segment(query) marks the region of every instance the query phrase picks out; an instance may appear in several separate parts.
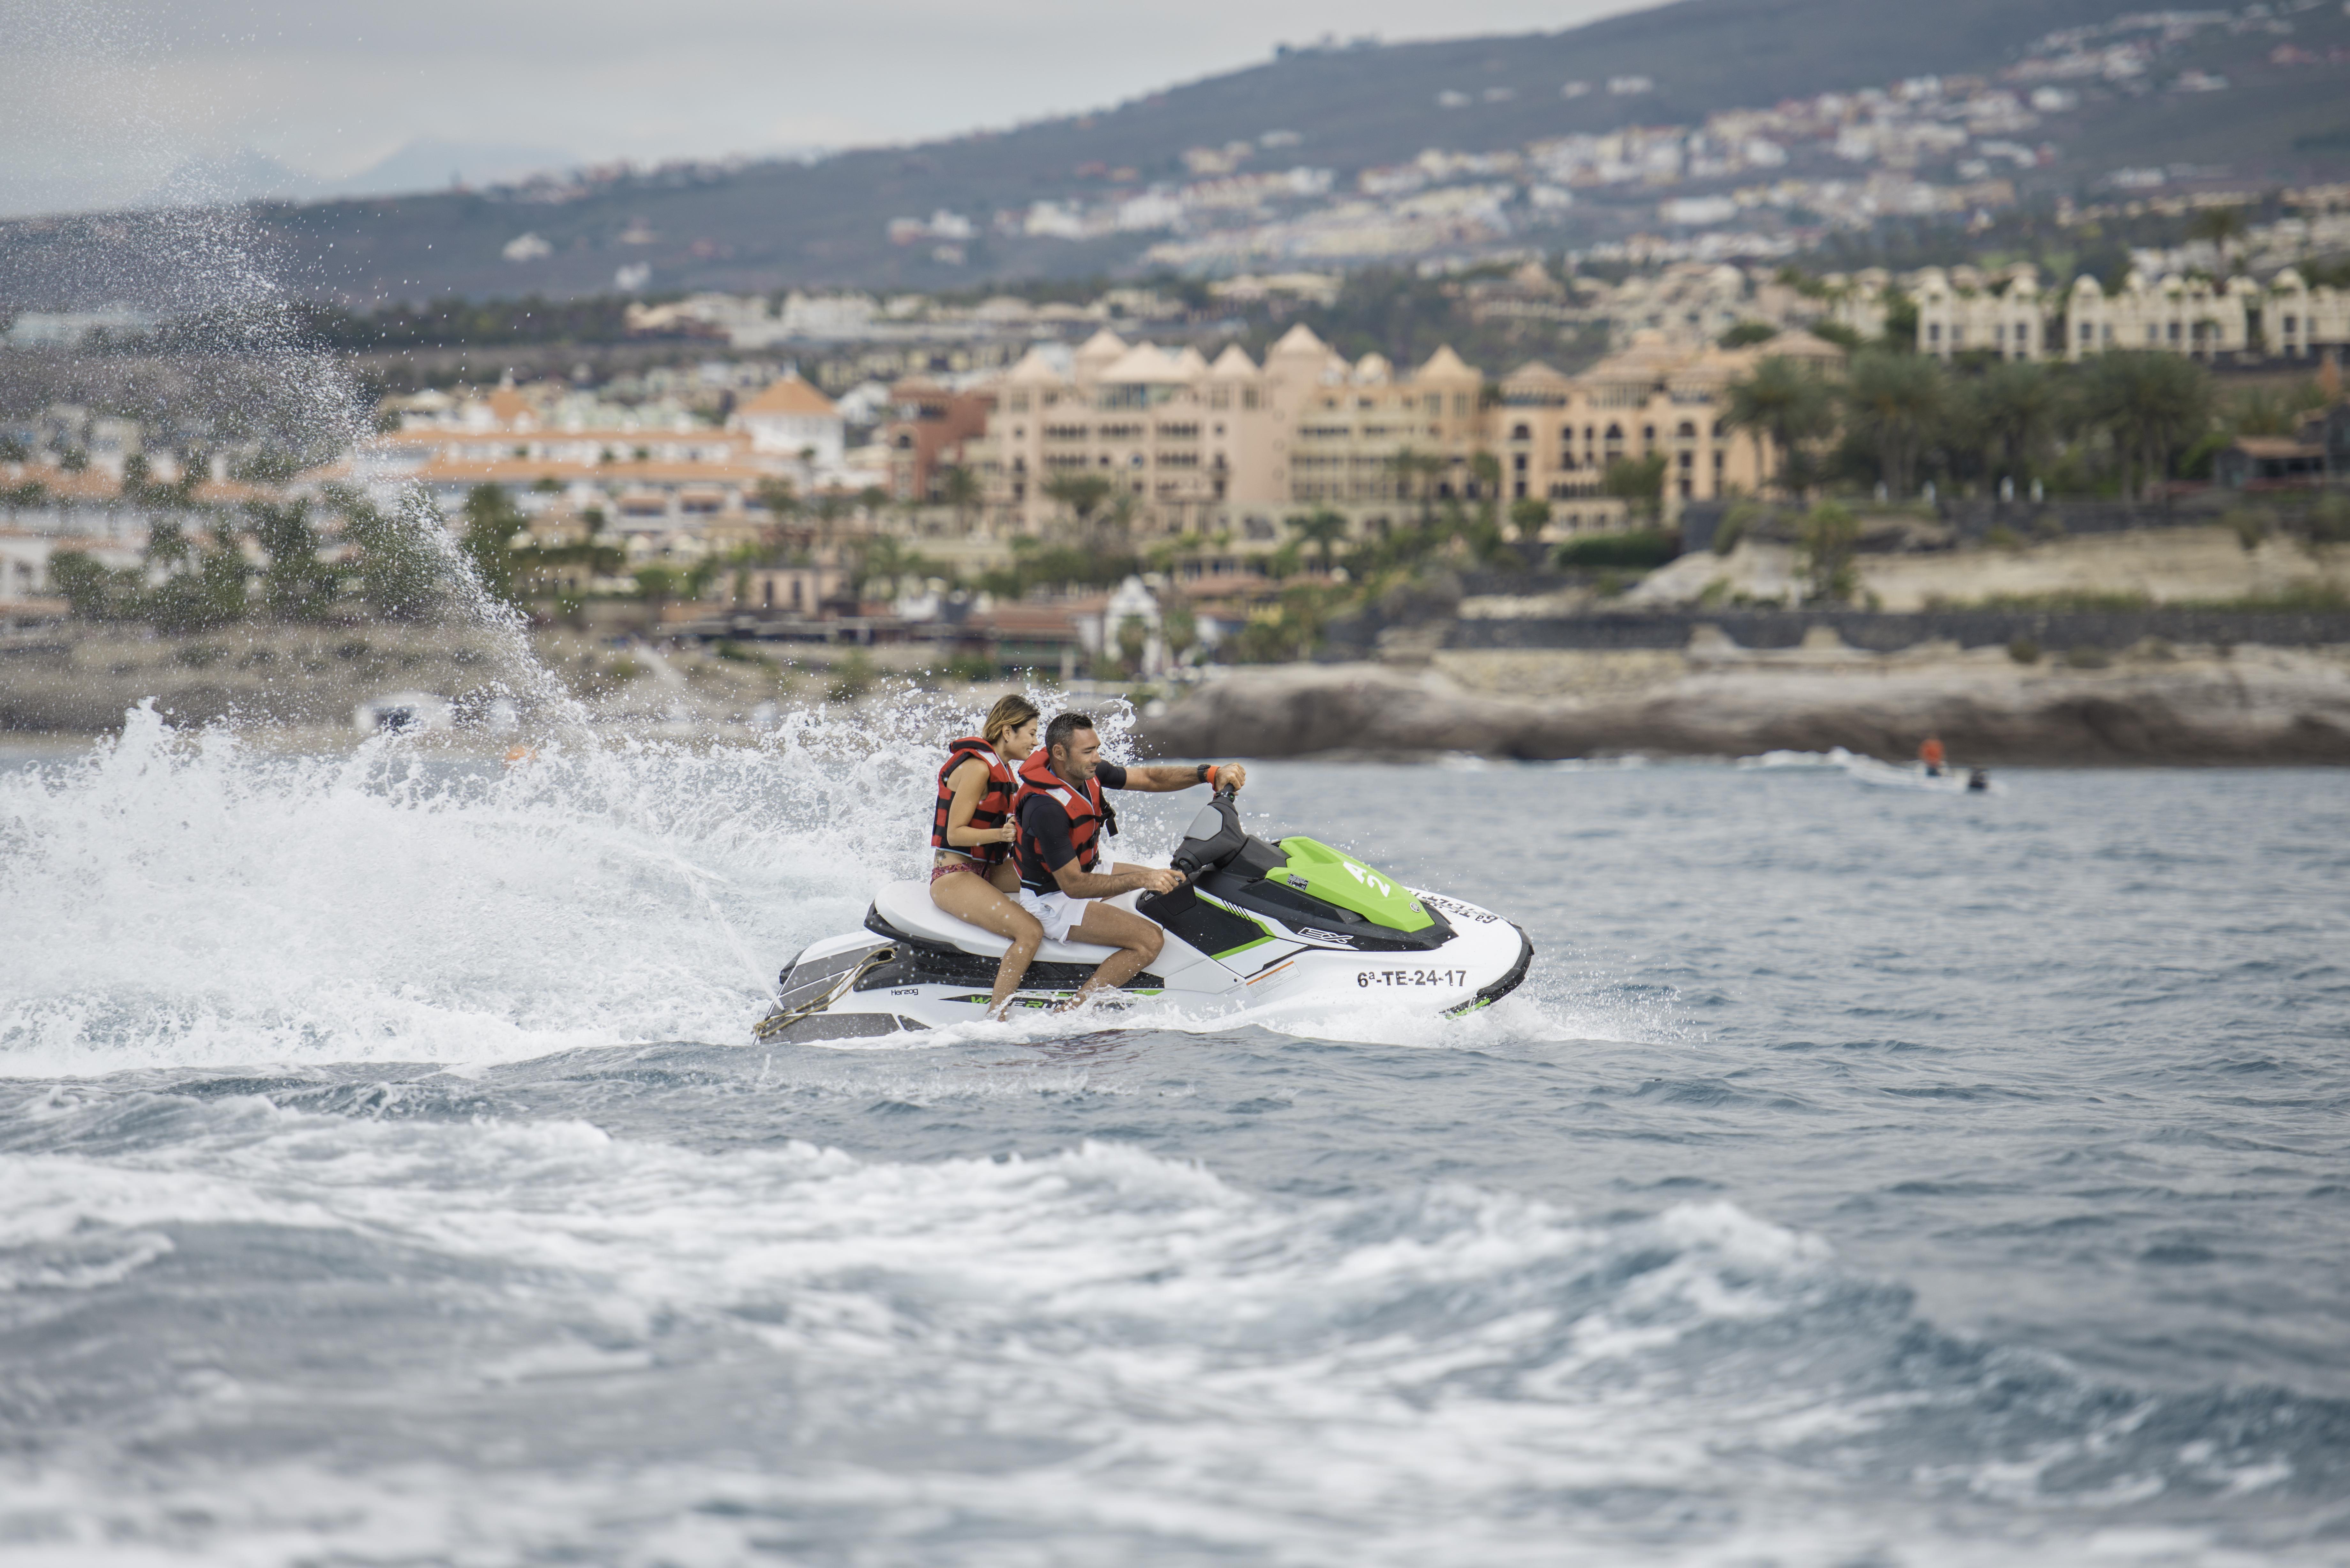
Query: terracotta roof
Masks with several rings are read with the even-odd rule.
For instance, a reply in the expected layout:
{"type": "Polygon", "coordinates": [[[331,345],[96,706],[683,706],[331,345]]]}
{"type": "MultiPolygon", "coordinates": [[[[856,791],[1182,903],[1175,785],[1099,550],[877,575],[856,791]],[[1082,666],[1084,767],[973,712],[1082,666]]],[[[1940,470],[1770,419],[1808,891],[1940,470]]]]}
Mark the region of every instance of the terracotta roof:
{"type": "Polygon", "coordinates": [[[772,383],[748,402],[739,406],[735,411],[736,417],[763,415],[828,417],[837,413],[835,403],[819,390],[795,375],[787,375],[772,383]]]}
{"type": "MultiPolygon", "coordinates": [[[[50,498],[66,503],[114,503],[121,497],[120,482],[101,468],[92,467],[74,472],[48,465],[25,464],[14,471],[19,476],[14,483],[31,482],[40,483],[50,498]]],[[[200,480],[192,492],[192,499],[201,504],[233,504],[250,500],[274,498],[280,493],[275,489],[236,481],[216,481],[200,480]]]]}
{"type": "Polygon", "coordinates": [[[2263,458],[2305,457],[2312,459],[2323,459],[2325,451],[2321,444],[2278,437],[2241,436],[2230,444],[2250,456],[2263,458]]]}
{"type": "Polygon", "coordinates": [[[513,428],[525,421],[536,422],[536,410],[521,392],[512,387],[502,387],[489,393],[486,402],[494,417],[502,427],[513,428]]]}
{"type": "Polygon", "coordinates": [[[1075,607],[1057,605],[1045,606],[1020,604],[1005,604],[997,606],[984,615],[971,618],[980,628],[1012,634],[1052,634],[1074,636],[1076,630],[1075,607]]]}
{"type": "Polygon", "coordinates": [[[1842,361],[1846,358],[1846,349],[1801,327],[1791,327],[1783,330],[1766,343],[1755,346],[1765,357],[1775,356],[1807,359],[1812,358],[1842,361]]]}
{"type": "Polygon", "coordinates": [[[437,455],[420,467],[412,476],[424,482],[529,483],[545,476],[560,481],[740,483],[751,486],[775,476],[773,469],[749,463],[691,462],[660,462],[598,463],[509,458],[487,461],[447,459],[437,455]]]}

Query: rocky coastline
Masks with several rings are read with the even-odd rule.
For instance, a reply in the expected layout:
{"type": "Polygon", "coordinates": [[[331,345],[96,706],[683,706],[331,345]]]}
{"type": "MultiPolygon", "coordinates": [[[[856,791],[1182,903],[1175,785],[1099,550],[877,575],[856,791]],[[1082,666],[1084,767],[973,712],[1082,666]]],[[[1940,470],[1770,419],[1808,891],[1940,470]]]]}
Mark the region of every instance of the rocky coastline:
{"type": "Polygon", "coordinates": [[[1880,655],[1844,647],[1827,637],[1795,649],[1760,653],[1700,639],[1685,652],[1439,652],[1419,666],[1364,662],[1248,669],[1206,683],[1143,722],[1144,742],[1159,755],[1274,757],[1469,754],[1495,758],[1735,757],[1773,751],[1825,752],[1836,747],[1890,759],[1908,758],[1927,733],[1939,733],[1955,759],[1983,765],[2350,765],[2350,649],[2137,647],[2089,669],[2054,659],[2022,665],[1999,649],[1923,648],[1880,655]]]}

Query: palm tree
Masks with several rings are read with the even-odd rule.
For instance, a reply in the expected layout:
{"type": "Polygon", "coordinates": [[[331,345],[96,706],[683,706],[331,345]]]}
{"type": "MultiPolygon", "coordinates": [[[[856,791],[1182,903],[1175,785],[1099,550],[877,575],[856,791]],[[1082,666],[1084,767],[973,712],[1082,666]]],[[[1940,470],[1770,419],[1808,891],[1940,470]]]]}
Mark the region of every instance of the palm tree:
{"type": "Polygon", "coordinates": [[[2232,274],[2234,261],[2230,249],[2247,231],[2242,209],[2232,207],[2210,207],[2200,210],[2190,222],[2188,232],[2191,238],[2206,239],[2213,243],[2220,260],[2220,277],[2223,281],[2232,274]]]}
{"type": "Polygon", "coordinates": [[[1763,358],[1750,377],[1730,383],[1723,423],[1729,429],[1744,431],[1755,444],[1757,473],[1775,478],[1783,489],[1788,488],[1788,461],[1801,442],[1825,433],[1832,421],[1831,400],[1826,387],[1818,378],[1784,355],[1763,358]],[[1765,457],[1774,449],[1780,460],[1775,476],[1770,474],[1765,457]]]}
{"type": "Polygon", "coordinates": [[[800,511],[801,501],[795,488],[786,478],[766,478],[758,483],[754,493],[755,501],[765,510],[775,524],[781,524],[800,511]]]}
{"type": "Polygon", "coordinates": [[[1939,361],[1931,357],[1876,352],[1862,355],[1855,360],[1844,393],[1848,426],[1875,448],[1881,477],[1892,496],[1908,496],[1918,454],[1944,414],[1948,401],[1948,381],[1939,361]]]}
{"type": "Polygon", "coordinates": [[[880,583],[893,592],[901,577],[931,576],[938,564],[888,535],[873,535],[859,542],[851,571],[852,585],[861,592],[868,584],[880,583]]]}
{"type": "Polygon", "coordinates": [[[1434,524],[1433,488],[1447,465],[1440,456],[1418,454],[1407,446],[1387,459],[1387,469],[1397,479],[1401,489],[1418,501],[1420,510],[1419,525],[1424,532],[1434,524]]]}
{"type": "Polygon", "coordinates": [[[966,466],[956,464],[943,467],[939,473],[939,498],[951,506],[956,518],[958,533],[966,535],[970,533],[970,511],[983,500],[983,489],[975,474],[966,466]]]}
{"type": "Polygon", "coordinates": [[[1042,486],[1043,493],[1050,499],[1067,508],[1073,515],[1081,535],[1087,530],[1093,514],[1112,496],[1113,482],[1107,476],[1086,471],[1061,470],[1049,476],[1042,486]]]}
{"type": "Polygon", "coordinates": [[[1286,525],[1296,533],[1300,544],[1312,545],[1318,550],[1323,572],[1326,576],[1333,572],[1335,545],[1347,537],[1348,524],[1345,515],[1325,507],[1309,514],[1290,516],[1285,520],[1286,525]]]}
{"type": "Polygon", "coordinates": [[[2002,361],[1989,367],[1971,390],[1973,423],[1979,434],[1986,464],[1999,477],[2023,480],[2036,465],[2035,460],[2054,430],[2063,410],[2062,389],[2055,377],[2042,365],[2028,361],[2002,361]]]}
{"type": "Polygon", "coordinates": [[[1645,519],[1652,523],[1660,515],[1668,462],[1663,453],[1653,453],[1639,459],[1618,459],[1609,464],[1600,484],[1604,494],[1625,501],[1628,514],[1635,521],[1645,519]]]}
{"type": "Polygon", "coordinates": [[[2177,355],[2143,351],[2108,353],[2099,358],[2087,378],[2084,404],[2092,421],[2104,427],[2135,468],[2138,492],[2148,493],[2168,472],[2172,456],[2210,426],[2211,395],[2209,373],[2195,362],[2177,355]]]}

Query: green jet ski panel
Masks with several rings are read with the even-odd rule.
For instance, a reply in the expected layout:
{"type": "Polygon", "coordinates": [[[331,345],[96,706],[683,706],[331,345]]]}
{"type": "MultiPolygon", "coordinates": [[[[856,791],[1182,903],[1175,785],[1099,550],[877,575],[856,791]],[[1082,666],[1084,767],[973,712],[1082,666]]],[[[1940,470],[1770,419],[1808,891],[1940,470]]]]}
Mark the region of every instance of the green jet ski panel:
{"type": "Polygon", "coordinates": [[[1424,929],[1433,923],[1430,914],[1406,888],[1390,877],[1347,855],[1308,837],[1295,836],[1279,840],[1279,847],[1287,857],[1286,866],[1267,874],[1267,880],[1276,880],[1394,931],[1409,932],[1424,929]]]}

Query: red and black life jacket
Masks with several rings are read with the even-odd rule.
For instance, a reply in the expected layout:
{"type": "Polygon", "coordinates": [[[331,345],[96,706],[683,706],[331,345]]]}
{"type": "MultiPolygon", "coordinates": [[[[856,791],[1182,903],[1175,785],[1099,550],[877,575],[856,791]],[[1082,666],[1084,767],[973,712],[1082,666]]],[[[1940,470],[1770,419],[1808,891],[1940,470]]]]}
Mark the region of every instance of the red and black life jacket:
{"type": "Polygon", "coordinates": [[[950,811],[954,794],[951,776],[973,756],[988,764],[989,779],[967,826],[981,830],[1001,827],[1009,816],[1016,785],[1014,778],[991,743],[982,737],[966,737],[951,742],[949,757],[940,771],[931,843],[934,848],[948,849],[969,857],[984,870],[1006,859],[1012,846],[1003,843],[985,843],[970,846],[950,846],[948,839],[950,811]]]}
{"type": "Polygon", "coordinates": [[[1039,894],[1057,890],[1056,867],[1047,865],[1044,845],[1024,819],[1023,808],[1031,798],[1046,797],[1066,815],[1077,867],[1090,873],[1099,862],[1099,838],[1107,815],[1098,778],[1090,779],[1081,787],[1068,784],[1051,770],[1048,750],[1039,745],[1019,769],[1019,790],[1011,807],[1020,828],[1016,841],[1018,872],[1024,886],[1039,894]]]}

